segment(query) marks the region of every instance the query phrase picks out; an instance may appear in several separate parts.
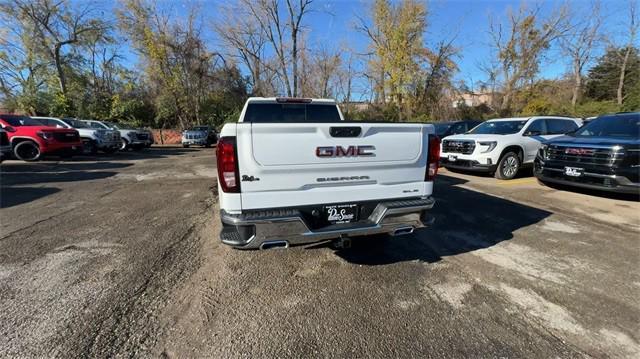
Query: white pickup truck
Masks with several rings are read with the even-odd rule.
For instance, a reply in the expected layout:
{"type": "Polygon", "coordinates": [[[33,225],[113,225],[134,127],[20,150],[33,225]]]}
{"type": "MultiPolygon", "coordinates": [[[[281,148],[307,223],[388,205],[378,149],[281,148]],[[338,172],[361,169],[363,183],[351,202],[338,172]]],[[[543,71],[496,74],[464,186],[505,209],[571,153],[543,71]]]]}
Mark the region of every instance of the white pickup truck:
{"type": "Polygon", "coordinates": [[[349,237],[383,233],[394,235],[408,234],[432,221],[426,212],[434,206],[433,183],[438,167],[440,144],[432,125],[405,123],[345,122],[336,101],[321,99],[278,98],[251,98],[246,102],[237,123],[228,123],[222,128],[217,148],[218,188],[222,226],[221,241],[236,248],[263,249],[330,240],[346,245],[349,237]]]}

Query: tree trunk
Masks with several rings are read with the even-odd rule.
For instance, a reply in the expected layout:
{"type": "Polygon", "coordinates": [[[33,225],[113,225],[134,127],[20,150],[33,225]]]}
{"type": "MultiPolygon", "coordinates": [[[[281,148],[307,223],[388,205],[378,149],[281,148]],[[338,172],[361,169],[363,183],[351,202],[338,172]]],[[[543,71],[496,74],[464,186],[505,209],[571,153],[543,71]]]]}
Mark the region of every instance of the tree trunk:
{"type": "Polygon", "coordinates": [[[621,67],[620,75],[619,80],[617,91],[617,101],[618,105],[622,105],[623,103],[623,90],[625,78],[625,74],[627,65],[631,50],[631,47],[629,46],[626,51],[623,60],[621,67]]]}
{"type": "Polygon", "coordinates": [[[60,53],[61,47],[60,45],[56,45],[54,52],[54,58],[55,66],[57,71],[60,89],[63,95],[66,97],[67,92],[66,83],[66,79],[64,73],[63,67],[62,66],[60,53]]]}
{"type": "Polygon", "coordinates": [[[294,28],[292,32],[292,66],[293,88],[293,97],[297,97],[298,89],[297,91],[298,83],[298,61],[297,56],[298,58],[297,47],[297,29],[294,28]]]}
{"type": "Polygon", "coordinates": [[[379,91],[380,101],[383,105],[384,104],[386,103],[385,84],[385,77],[384,70],[381,70],[379,82],[379,91]]]}
{"type": "Polygon", "coordinates": [[[501,115],[505,114],[506,112],[510,112],[512,91],[510,84],[505,87],[505,92],[502,100],[501,109],[501,115]]]}
{"type": "Polygon", "coordinates": [[[260,71],[260,67],[259,60],[255,59],[254,62],[252,70],[253,82],[253,87],[252,92],[254,96],[262,96],[261,82],[260,71]]]}
{"type": "Polygon", "coordinates": [[[576,105],[580,95],[582,83],[581,73],[580,69],[581,67],[578,61],[574,65],[574,74],[575,78],[574,79],[575,81],[572,93],[572,101],[571,99],[572,109],[576,110],[575,109],[576,105]]]}
{"type": "Polygon", "coordinates": [[[283,56],[281,60],[283,79],[286,87],[288,97],[292,97],[292,93],[291,86],[285,61],[283,56]]]}

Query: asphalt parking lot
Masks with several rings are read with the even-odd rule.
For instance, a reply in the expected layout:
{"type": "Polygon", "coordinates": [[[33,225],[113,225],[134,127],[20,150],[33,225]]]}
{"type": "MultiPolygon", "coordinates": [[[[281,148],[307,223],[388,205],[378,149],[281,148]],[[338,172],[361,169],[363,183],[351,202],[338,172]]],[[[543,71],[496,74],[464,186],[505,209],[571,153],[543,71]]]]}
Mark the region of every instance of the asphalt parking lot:
{"type": "Polygon", "coordinates": [[[173,357],[575,357],[640,357],[640,203],[632,198],[572,192],[539,186],[534,178],[524,177],[509,181],[442,171],[436,182],[435,226],[399,238],[380,236],[354,240],[352,248],[337,251],[326,245],[270,251],[237,251],[219,243],[214,149],[154,147],[146,151],[123,153],[105,157],[31,163],[8,161],[0,166],[0,357],[156,356],[173,357]]]}

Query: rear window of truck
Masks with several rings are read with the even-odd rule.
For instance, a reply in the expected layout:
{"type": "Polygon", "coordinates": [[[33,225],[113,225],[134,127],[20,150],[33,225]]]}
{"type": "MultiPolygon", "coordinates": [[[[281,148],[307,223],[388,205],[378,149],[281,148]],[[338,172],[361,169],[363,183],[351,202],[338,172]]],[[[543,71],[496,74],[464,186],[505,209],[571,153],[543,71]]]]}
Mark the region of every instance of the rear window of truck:
{"type": "Polygon", "coordinates": [[[247,108],[243,122],[258,123],[328,123],[342,122],[336,105],[322,104],[302,104],[298,103],[292,104],[268,103],[250,103],[247,108]]]}

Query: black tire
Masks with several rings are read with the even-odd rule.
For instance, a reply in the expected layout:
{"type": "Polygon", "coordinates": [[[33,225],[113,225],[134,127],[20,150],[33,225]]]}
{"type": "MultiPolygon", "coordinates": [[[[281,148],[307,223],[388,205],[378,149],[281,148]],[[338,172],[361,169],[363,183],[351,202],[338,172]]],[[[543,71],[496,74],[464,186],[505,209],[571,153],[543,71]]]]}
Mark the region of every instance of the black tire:
{"type": "Polygon", "coordinates": [[[103,152],[107,153],[108,154],[112,154],[119,150],[116,148],[106,148],[102,150],[104,151],[103,152]]]}
{"type": "Polygon", "coordinates": [[[40,160],[41,154],[38,144],[33,141],[23,141],[14,146],[13,151],[15,157],[21,160],[29,162],[36,161],[40,160]]]}
{"type": "Polygon", "coordinates": [[[144,147],[144,145],[135,145],[131,147],[133,148],[132,149],[135,151],[141,151],[144,147]]]}
{"type": "Polygon", "coordinates": [[[209,143],[207,143],[203,146],[206,148],[210,148],[211,146],[211,144],[209,143]]]}
{"type": "Polygon", "coordinates": [[[97,154],[98,150],[96,143],[92,140],[88,139],[87,140],[83,140],[83,154],[88,154],[93,155],[97,154]]]}
{"type": "Polygon", "coordinates": [[[125,151],[129,149],[129,143],[125,138],[121,138],[121,144],[119,148],[120,151],[125,151]]]}
{"type": "Polygon", "coordinates": [[[509,180],[514,178],[517,174],[521,166],[521,161],[519,155],[515,152],[507,152],[500,158],[495,174],[495,178],[503,180],[509,180]]]}
{"type": "Polygon", "coordinates": [[[189,148],[189,145],[185,144],[183,144],[183,148],[189,148]]]}

